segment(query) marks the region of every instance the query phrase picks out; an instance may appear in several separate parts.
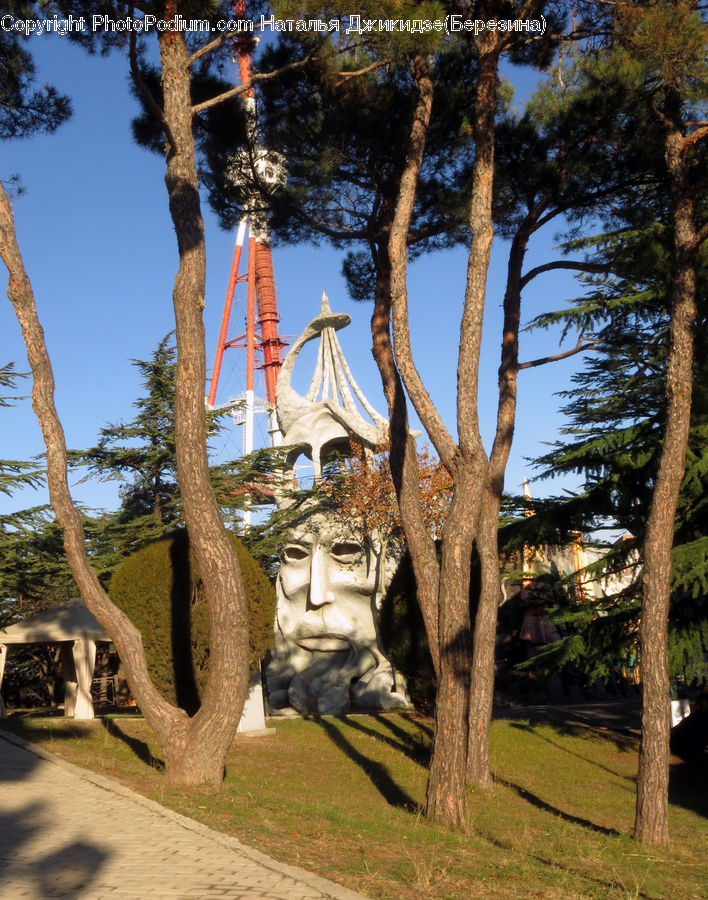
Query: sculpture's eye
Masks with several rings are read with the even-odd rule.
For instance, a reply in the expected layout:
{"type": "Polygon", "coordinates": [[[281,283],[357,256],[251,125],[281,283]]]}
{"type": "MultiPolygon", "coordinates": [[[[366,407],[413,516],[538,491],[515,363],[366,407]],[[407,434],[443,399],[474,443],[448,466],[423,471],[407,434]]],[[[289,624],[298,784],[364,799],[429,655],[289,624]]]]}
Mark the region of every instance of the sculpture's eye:
{"type": "Polygon", "coordinates": [[[352,563],[363,551],[363,547],[359,544],[355,542],[336,542],[331,546],[330,551],[331,556],[337,561],[343,563],[352,563]]]}
{"type": "Polygon", "coordinates": [[[295,563],[300,561],[309,556],[308,552],[302,547],[297,545],[288,545],[282,549],[282,557],[285,562],[295,563]]]}

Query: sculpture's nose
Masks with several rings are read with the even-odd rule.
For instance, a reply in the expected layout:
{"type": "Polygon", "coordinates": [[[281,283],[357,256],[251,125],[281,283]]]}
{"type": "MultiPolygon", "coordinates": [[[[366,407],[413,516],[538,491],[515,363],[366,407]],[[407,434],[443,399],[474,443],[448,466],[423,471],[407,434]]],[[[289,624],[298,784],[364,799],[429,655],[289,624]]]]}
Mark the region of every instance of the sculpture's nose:
{"type": "Polygon", "coordinates": [[[321,548],[316,548],[313,553],[312,558],[310,576],[309,603],[311,608],[318,608],[334,601],[330,588],[327,567],[327,559],[326,555],[321,548]]]}

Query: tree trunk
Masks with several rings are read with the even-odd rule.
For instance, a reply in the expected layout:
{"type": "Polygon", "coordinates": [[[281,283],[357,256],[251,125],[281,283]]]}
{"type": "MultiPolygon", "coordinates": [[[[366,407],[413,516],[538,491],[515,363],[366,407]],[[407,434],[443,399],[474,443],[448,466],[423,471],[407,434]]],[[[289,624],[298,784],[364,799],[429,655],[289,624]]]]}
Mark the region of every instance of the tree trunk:
{"type": "Polygon", "coordinates": [[[480,520],[476,542],[480,565],[480,590],[474,622],[473,645],[470,686],[467,764],[467,781],[478,788],[489,788],[492,784],[489,750],[489,732],[492,715],[495,675],[495,654],[500,584],[497,532],[500,501],[492,492],[488,490],[480,520]]]}
{"type": "MultiPolygon", "coordinates": [[[[180,260],[173,291],[177,342],[177,361],[175,379],[175,434],[177,467],[186,525],[201,577],[209,612],[210,638],[209,679],[199,711],[179,731],[167,756],[168,778],[177,784],[195,784],[205,781],[217,785],[222,783],[225,756],[232,742],[245,701],[248,682],[248,617],[247,604],[237,558],[221,521],[216,500],[211,489],[206,444],[207,435],[204,396],[206,373],[205,343],[202,316],[205,286],[205,244],[199,197],[192,128],[189,61],[183,33],[163,32],[160,36],[167,172],[165,176],[171,214],[176,233],[180,260]]],[[[169,18],[177,13],[175,1],[166,7],[169,18]]]]}
{"type": "MultiPolygon", "coordinates": [[[[63,534],[67,558],[83,600],[113,639],[127,673],[133,693],[165,751],[168,780],[177,785],[222,784],[225,757],[236,731],[247,692],[248,674],[248,615],[238,561],[222,524],[210,485],[206,447],[206,420],[203,396],[206,370],[203,323],[205,253],[191,125],[190,79],[187,50],[181,32],[160,33],[167,162],[166,182],[181,260],[173,291],[178,353],[175,388],[177,465],[187,529],[204,585],[210,624],[210,677],[199,712],[190,720],[184,710],[171,706],[154,687],[148,675],[141,637],[128,618],[109,601],[87,559],[81,515],[73,504],[68,487],[65,438],[54,404],[54,380],[35,303],[17,243],[10,202],[0,184],[0,253],[10,273],[9,296],[21,326],[33,375],[33,403],[47,447],[47,469],[50,498],[63,534]]],[[[169,3],[165,16],[176,16],[176,3],[169,3]]]]}
{"type": "MultiPolygon", "coordinates": [[[[436,701],[436,722],[426,800],[426,815],[447,826],[464,829],[468,827],[465,790],[470,651],[469,646],[469,585],[471,553],[480,502],[473,492],[480,467],[461,455],[432,402],[415,367],[410,346],[407,283],[407,241],[433,98],[430,60],[418,56],[413,64],[419,93],[411,128],[406,163],[400,181],[398,200],[388,247],[390,265],[393,348],[397,370],[434,446],[453,479],[454,499],[443,533],[441,565],[434,557],[434,545],[424,526],[420,512],[416,471],[415,503],[412,494],[401,499],[411,501],[412,516],[404,515],[407,507],[401,502],[402,519],[418,580],[419,599],[434,660],[437,656],[438,691],[436,701]],[[424,560],[421,549],[430,555],[424,560]]],[[[392,472],[396,481],[394,440],[403,440],[392,417],[392,472]]],[[[406,453],[414,456],[411,439],[406,436],[406,453]]],[[[461,359],[464,354],[461,339],[461,359]]]]}
{"type": "Polygon", "coordinates": [[[133,692],[145,716],[163,746],[167,746],[171,732],[182,721],[186,721],[186,713],[171,706],[155,688],[149,677],[140,633],[123,613],[109,600],[88,560],[84,540],[82,517],[73,504],[68,486],[65,436],[54,404],[54,381],[51,365],[30,282],[25,271],[16,236],[10,201],[0,184],[0,254],[9,272],[8,296],[13,305],[24,339],[33,376],[32,403],[42,431],[47,453],[47,477],[51,503],[62,531],[67,559],[81,596],[87,606],[111,636],[127,672],[133,692]]]}
{"type": "Polygon", "coordinates": [[[496,92],[499,47],[496,32],[489,32],[478,39],[479,64],[475,109],[475,138],[476,152],[470,213],[471,242],[468,260],[467,279],[458,368],[458,427],[462,454],[476,461],[478,477],[469,500],[477,506],[477,522],[474,534],[481,567],[480,594],[477,605],[470,676],[467,736],[468,750],[465,765],[465,776],[473,783],[486,788],[491,784],[489,760],[489,729],[491,720],[494,680],[494,652],[496,632],[499,576],[496,535],[499,509],[489,467],[479,431],[478,405],[479,361],[488,271],[493,237],[492,208],[494,169],[496,92]]]}
{"type": "MultiPolygon", "coordinates": [[[[665,139],[665,155],[672,197],[673,248],[672,290],[666,382],[666,421],[659,465],[644,541],[643,597],[640,630],[640,644],[642,679],[642,726],[634,835],[638,842],[651,845],[668,845],[668,789],[669,785],[670,689],[667,656],[668,619],[671,584],[671,557],[676,509],[684,472],[690,422],[693,373],[693,344],[696,315],[694,262],[697,249],[692,195],[687,185],[686,143],[678,127],[668,130],[665,139]]],[[[669,91],[667,118],[676,122],[680,108],[680,100],[669,91]]]]}
{"type": "MultiPolygon", "coordinates": [[[[467,827],[465,785],[467,774],[467,752],[470,732],[469,711],[471,657],[469,592],[472,551],[489,489],[488,459],[480,436],[478,410],[479,361],[488,269],[493,236],[492,202],[497,71],[499,44],[496,32],[486,32],[478,39],[479,67],[475,115],[476,154],[470,210],[471,239],[457,364],[457,421],[459,445],[452,439],[420,378],[412,356],[408,318],[407,271],[407,240],[432,104],[432,87],[428,61],[419,57],[415,62],[415,76],[419,91],[389,244],[394,359],[408,394],[428,434],[453,481],[454,500],[442,536],[442,558],[437,595],[437,639],[439,660],[435,734],[426,801],[426,815],[446,825],[463,829],[467,827]]],[[[480,620],[478,661],[490,667],[486,677],[493,679],[493,650],[496,611],[480,620]]],[[[490,718],[482,710],[480,719],[485,740],[490,718]]],[[[483,705],[491,694],[486,680],[486,694],[480,683],[483,705]]]]}
{"type": "Polygon", "coordinates": [[[373,252],[377,274],[374,309],[371,324],[373,354],[380,372],[389,415],[390,455],[390,467],[416,580],[417,597],[423,618],[435,673],[439,675],[438,600],[439,566],[434,542],[425,524],[420,506],[418,464],[414,437],[410,434],[406,399],[394,358],[390,335],[391,290],[389,259],[387,253],[373,252]]]}
{"type": "Polygon", "coordinates": [[[522,268],[529,239],[545,206],[542,202],[536,205],[517,231],[510,249],[504,303],[504,318],[498,384],[499,393],[496,431],[489,464],[489,482],[477,537],[477,545],[481,570],[480,589],[474,627],[472,671],[470,691],[470,709],[467,775],[469,783],[486,789],[492,785],[489,752],[489,730],[492,715],[494,684],[496,636],[501,585],[498,545],[498,525],[506,468],[514,436],[517,395],[519,333],[521,313],[522,268]]]}
{"type": "Polygon", "coordinates": [[[391,442],[391,470],[416,578],[417,596],[423,617],[438,684],[436,700],[436,722],[426,796],[425,815],[446,825],[464,830],[468,827],[465,792],[470,654],[469,577],[474,520],[467,515],[468,506],[457,499],[446,524],[455,538],[444,543],[442,568],[438,562],[434,544],[420,511],[419,480],[414,438],[409,433],[405,395],[395,363],[390,340],[390,315],[391,293],[388,261],[376,256],[378,273],[374,312],[372,319],[373,352],[381,374],[389,410],[391,442]]]}
{"type": "Polygon", "coordinates": [[[475,532],[478,524],[474,516],[469,514],[470,496],[479,481],[479,473],[469,466],[466,471],[457,473],[454,499],[443,530],[441,568],[439,590],[439,639],[440,665],[436,703],[436,723],[426,795],[425,813],[429,817],[447,826],[463,830],[468,828],[466,801],[466,782],[469,717],[469,692],[471,659],[470,622],[470,571],[475,532]]]}

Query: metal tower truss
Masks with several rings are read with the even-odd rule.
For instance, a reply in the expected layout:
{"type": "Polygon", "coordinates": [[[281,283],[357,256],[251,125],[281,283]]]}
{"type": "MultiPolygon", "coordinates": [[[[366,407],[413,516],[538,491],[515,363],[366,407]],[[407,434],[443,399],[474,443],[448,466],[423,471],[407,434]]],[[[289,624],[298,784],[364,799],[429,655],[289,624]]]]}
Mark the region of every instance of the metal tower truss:
{"type": "MultiPolygon", "coordinates": [[[[276,384],[281,365],[281,350],[285,345],[279,335],[278,326],[279,320],[272,254],[262,193],[277,190],[285,181],[284,157],[261,148],[257,129],[255,95],[251,86],[242,96],[246,113],[247,149],[233,156],[230,177],[243,188],[245,172],[249,181],[255,181],[251,198],[245,205],[245,213],[238,226],[234,251],[207,403],[209,409],[231,409],[235,422],[244,427],[243,448],[244,455],[253,451],[253,418],[256,412],[268,412],[270,419],[269,427],[273,445],[279,443],[279,432],[275,415],[276,384]],[[224,351],[230,348],[244,348],[247,354],[246,391],[239,399],[216,405],[216,398],[224,351]],[[247,302],[246,333],[234,338],[227,337],[236,284],[247,281],[247,302]],[[262,357],[266,395],[266,399],[256,399],[254,391],[255,358],[257,350],[262,357]],[[245,244],[248,270],[245,275],[238,275],[245,244]]],[[[245,86],[251,82],[251,51],[254,38],[248,33],[242,33],[235,40],[235,60],[238,64],[240,83],[245,86]]],[[[234,6],[235,18],[245,18],[245,0],[237,0],[234,6]]]]}

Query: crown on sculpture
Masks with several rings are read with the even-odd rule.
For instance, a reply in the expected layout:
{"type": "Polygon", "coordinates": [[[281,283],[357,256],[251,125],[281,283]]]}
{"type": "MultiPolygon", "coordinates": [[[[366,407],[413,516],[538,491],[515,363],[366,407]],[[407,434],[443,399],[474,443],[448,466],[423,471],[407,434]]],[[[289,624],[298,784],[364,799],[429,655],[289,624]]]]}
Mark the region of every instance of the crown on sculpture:
{"type": "Polygon", "coordinates": [[[336,450],[348,450],[353,437],[370,450],[388,441],[388,423],[373,407],[361,390],[353,377],[335,333],[351,323],[350,315],[332,313],[326,294],[323,290],[320,314],[312,320],[292,346],[284,362],[278,379],[276,395],[276,413],[283,438],[282,443],[291,448],[288,454],[288,463],[292,467],[297,457],[303,453],[312,459],[315,479],[320,480],[323,461],[336,450]],[[292,387],[292,375],[295,363],[304,345],[318,337],[320,341],[315,368],[310,386],[304,397],[292,387]]]}

